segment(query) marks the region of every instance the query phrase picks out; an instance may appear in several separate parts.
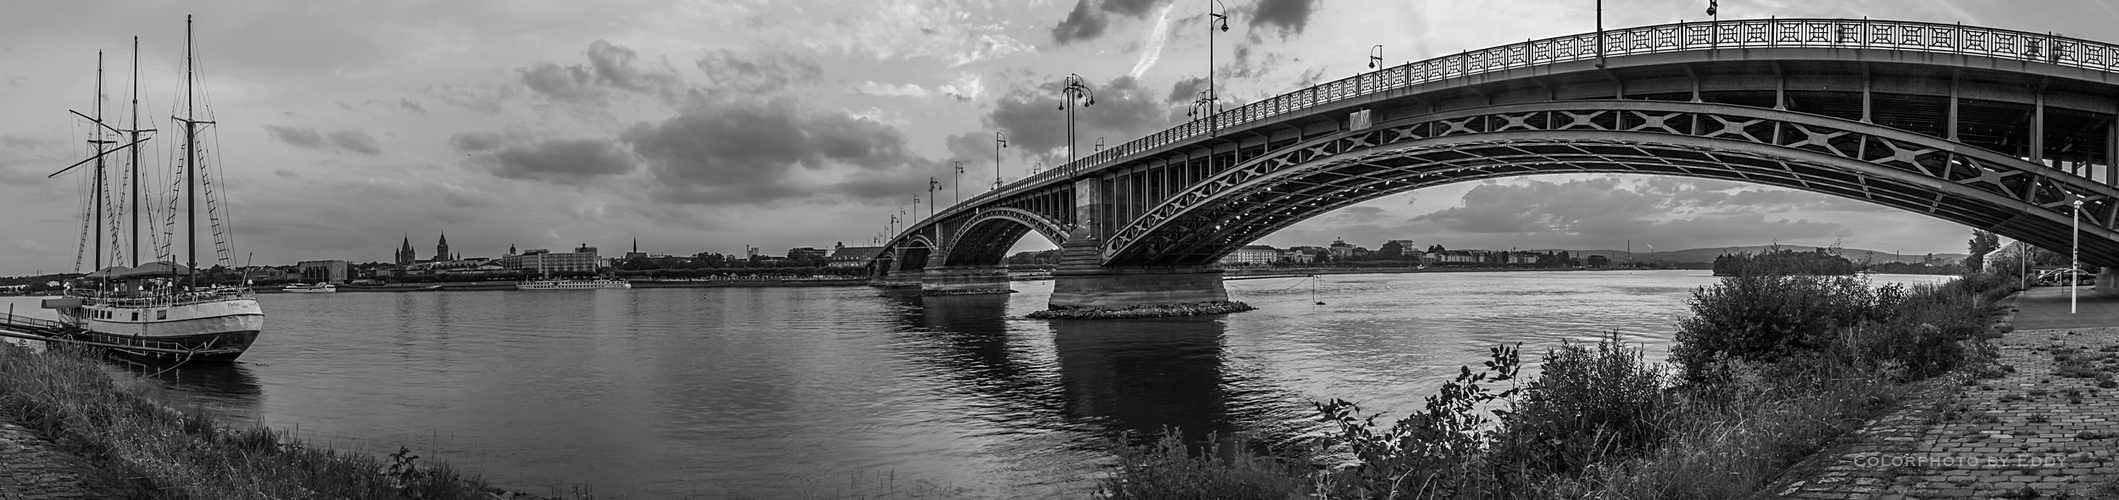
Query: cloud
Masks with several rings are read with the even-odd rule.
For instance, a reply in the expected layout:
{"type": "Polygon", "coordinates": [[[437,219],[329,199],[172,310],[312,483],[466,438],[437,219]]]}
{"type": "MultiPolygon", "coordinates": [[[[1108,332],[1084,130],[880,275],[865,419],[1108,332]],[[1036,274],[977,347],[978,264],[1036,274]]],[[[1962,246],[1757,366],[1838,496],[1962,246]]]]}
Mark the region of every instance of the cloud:
{"type": "Polygon", "coordinates": [[[880,197],[887,191],[908,196],[919,191],[927,176],[942,173],[935,163],[908,152],[902,131],[877,121],[840,112],[806,110],[794,98],[782,96],[762,101],[744,99],[714,100],[692,104],[663,122],[635,124],[619,136],[644,160],[656,185],[650,194],[659,201],[703,205],[749,204],[837,194],[866,198],[880,197]]]}
{"type": "Polygon", "coordinates": [[[338,149],[372,156],[381,154],[382,150],[378,141],[373,137],[363,132],[348,130],[333,132],[327,136],[332,146],[338,149]]]}
{"type": "Polygon", "coordinates": [[[1283,38],[1293,35],[1300,35],[1305,28],[1322,0],[1259,0],[1247,17],[1249,26],[1279,32],[1283,38]]]}
{"type": "Polygon", "coordinates": [[[891,84],[872,81],[865,81],[854,86],[854,91],[867,95],[890,97],[923,97],[931,95],[930,91],[919,85],[910,83],[902,84],[891,84]]]}
{"type": "MultiPolygon", "coordinates": [[[[1160,94],[1143,88],[1131,76],[1121,76],[1099,85],[1090,85],[1095,104],[1075,108],[1077,157],[1090,152],[1097,137],[1104,137],[1107,145],[1114,145],[1168,127],[1173,112],[1160,94]]],[[[1052,82],[1035,88],[1018,88],[1001,98],[983,119],[988,126],[1007,132],[1011,148],[1016,148],[1028,155],[1040,157],[1049,164],[1065,161],[1066,113],[1061,107],[1060,83],[1052,82]]]]}
{"type": "Polygon", "coordinates": [[[721,48],[695,61],[696,67],[706,74],[712,88],[730,90],[745,94],[760,94],[775,93],[795,86],[820,80],[823,75],[822,67],[813,60],[783,51],[771,50],[748,55],[721,48]]]}
{"type": "MultiPolygon", "coordinates": [[[[573,184],[597,177],[618,175],[632,172],[635,168],[635,160],[628,150],[608,140],[590,139],[551,139],[528,144],[515,144],[500,148],[477,160],[495,175],[504,178],[541,180],[564,184],[573,184]]],[[[472,141],[480,141],[483,137],[473,137],[472,141]]]]}
{"type": "Polygon", "coordinates": [[[455,106],[482,113],[497,113],[503,109],[503,102],[514,94],[518,87],[510,86],[498,86],[486,91],[473,90],[446,84],[428,85],[420,93],[455,106]]]}
{"type": "Polygon", "coordinates": [[[667,101],[674,101],[686,84],[666,65],[658,69],[639,64],[637,53],[631,49],[599,39],[591,43],[586,52],[587,64],[562,65],[551,62],[539,62],[516,70],[523,85],[552,100],[571,103],[600,103],[608,99],[611,89],[659,97],[667,101]]]}
{"type": "Polygon", "coordinates": [[[595,101],[603,99],[603,93],[594,88],[594,78],[587,68],[579,65],[569,67],[550,62],[538,62],[528,67],[518,69],[523,84],[532,90],[549,98],[561,101],[578,102],[595,101]]]}
{"type": "Polygon", "coordinates": [[[405,98],[401,98],[398,104],[399,104],[400,108],[422,114],[427,113],[426,109],[422,106],[405,98]]]}
{"type": "Polygon", "coordinates": [[[338,151],[349,152],[372,156],[381,154],[382,150],[378,140],[362,131],[344,130],[324,134],[308,128],[267,125],[267,131],[275,139],[287,144],[308,149],[327,152],[338,151]]]}
{"type": "Polygon", "coordinates": [[[501,134],[493,132],[466,132],[452,135],[449,140],[449,144],[458,151],[467,152],[479,152],[491,150],[500,147],[506,140],[501,134]]]}
{"type": "Polygon", "coordinates": [[[1063,20],[1051,30],[1054,41],[1061,45],[1066,45],[1074,42],[1093,39],[1101,36],[1109,24],[1108,17],[1091,7],[1092,0],[1077,0],[1077,4],[1063,20]]]}
{"type": "Polygon", "coordinates": [[[292,127],[275,126],[267,125],[267,131],[275,139],[287,144],[310,149],[323,150],[329,147],[322,135],[312,129],[292,127]]]}
{"type": "Polygon", "coordinates": [[[1103,35],[1110,23],[1112,14],[1134,18],[1144,18],[1155,6],[1163,4],[1163,0],[1078,0],[1076,5],[1067,16],[1051,30],[1054,41],[1062,45],[1094,39],[1103,35]]]}
{"type": "Polygon", "coordinates": [[[961,102],[973,100],[983,92],[982,79],[978,74],[966,72],[960,75],[958,79],[951,83],[938,85],[931,89],[914,83],[894,84],[872,81],[864,81],[853,86],[855,91],[862,94],[885,97],[920,97],[943,96],[961,102]]]}
{"type": "Polygon", "coordinates": [[[1207,89],[1208,83],[1205,78],[1196,77],[1183,79],[1174,84],[1165,102],[1180,105],[1188,105],[1196,100],[1201,92],[1207,89]]]}
{"type": "Polygon", "coordinates": [[[0,135],[0,181],[7,181],[12,184],[42,181],[49,172],[42,172],[40,166],[49,166],[48,170],[55,171],[73,162],[64,160],[66,153],[63,143],[55,140],[48,140],[16,135],[0,135]]]}
{"type": "Polygon", "coordinates": [[[1157,21],[1150,27],[1145,47],[1140,58],[1128,75],[1136,79],[1141,77],[1156,65],[1167,42],[1169,33],[1170,15],[1176,5],[1172,4],[1164,7],[1157,17],[1157,21]]]}
{"type": "Polygon", "coordinates": [[[1462,196],[1462,205],[1414,217],[1411,221],[1433,223],[1436,229],[1458,233],[1494,235],[1509,234],[1559,241],[1589,238],[1652,237],[1694,244],[1724,244],[1766,238],[1797,240],[1851,235],[1851,231],[1843,224],[1802,220],[1766,220],[1760,205],[1732,205],[1735,198],[1743,197],[1752,202],[1784,201],[1808,207],[1812,201],[1798,197],[1748,195],[1761,187],[1726,182],[1654,177],[1635,183],[1609,176],[1553,182],[1530,178],[1514,183],[1489,181],[1475,186],[1462,196]]]}

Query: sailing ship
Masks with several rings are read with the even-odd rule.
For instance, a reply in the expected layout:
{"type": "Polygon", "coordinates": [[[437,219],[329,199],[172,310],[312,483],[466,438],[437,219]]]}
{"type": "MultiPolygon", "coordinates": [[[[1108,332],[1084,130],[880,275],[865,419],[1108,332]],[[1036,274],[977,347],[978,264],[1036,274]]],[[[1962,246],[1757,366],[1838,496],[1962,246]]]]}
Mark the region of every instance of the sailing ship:
{"type": "Polygon", "coordinates": [[[247,282],[231,285],[203,281],[198,270],[198,253],[200,185],[204,180],[207,213],[219,261],[227,265],[233,253],[220,210],[216,209],[211,180],[201,162],[201,127],[216,122],[198,117],[193,88],[197,79],[190,16],[186,19],[184,116],[171,118],[182,125],[181,174],[182,195],[172,192],[168,212],[171,220],[177,215],[176,198],[183,198],[184,265],[175,262],[173,235],[157,249],[158,261],[141,263],[139,246],[140,218],[139,144],[145,141],[138,117],[138,38],[134,39],[133,129],[120,131],[102,120],[102,73],[99,53],[96,116],[74,113],[95,123],[94,156],[52,174],[56,176],[93,161],[93,182],[95,271],[70,284],[62,297],[44,300],[43,307],[57,310],[66,328],[62,334],[70,340],[89,342],[128,357],[181,361],[232,361],[249,349],[263,328],[264,314],[247,282]],[[119,224],[105,217],[106,156],[128,150],[132,160],[130,245],[132,266],[104,266],[104,240],[107,235],[113,244],[111,262],[123,261],[115,251],[119,224]],[[111,150],[104,131],[131,137],[128,143],[111,150]]]}

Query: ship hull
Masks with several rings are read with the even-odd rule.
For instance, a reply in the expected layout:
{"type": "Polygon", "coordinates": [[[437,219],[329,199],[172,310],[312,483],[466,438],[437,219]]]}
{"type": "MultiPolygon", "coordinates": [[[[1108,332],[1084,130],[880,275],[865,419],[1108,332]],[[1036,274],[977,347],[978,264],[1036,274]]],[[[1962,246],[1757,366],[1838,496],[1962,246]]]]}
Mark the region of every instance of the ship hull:
{"type": "Polygon", "coordinates": [[[84,329],[76,335],[86,336],[84,340],[123,347],[109,347],[113,352],[134,357],[165,360],[216,361],[232,361],[248,350],[263,329],[264,315],[254,298],[235,298],[184,304],[129,307],[106,304],[90,304],[73,310],[74,320],[84,329]],[[164,350],[199,351],[194,353],[177,353],[128,349],[124,347],[139,347],[164,350]]]}

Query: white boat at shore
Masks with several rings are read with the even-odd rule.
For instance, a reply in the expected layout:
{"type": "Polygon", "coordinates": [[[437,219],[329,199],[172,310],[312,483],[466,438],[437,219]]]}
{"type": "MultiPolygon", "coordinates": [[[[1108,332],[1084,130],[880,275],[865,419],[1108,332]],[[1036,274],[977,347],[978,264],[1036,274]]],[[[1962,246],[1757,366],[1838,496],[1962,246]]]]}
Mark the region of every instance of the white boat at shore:
{"type": "Polygon", "coordinates": [[[335,286],[327,282],[320,282],[313,284],[290,284],[282,288],[282,292],[295,293],[332,293],[337,291],[335,286]]]}
{"type": "Polygon", "coordinates": [[[628,281],[612,279],[595,279],[591,280],[539,280],[519,282],[516,286],[518,290],[571,290],[594,289],[628,289],[633,288],[628,281]]]}

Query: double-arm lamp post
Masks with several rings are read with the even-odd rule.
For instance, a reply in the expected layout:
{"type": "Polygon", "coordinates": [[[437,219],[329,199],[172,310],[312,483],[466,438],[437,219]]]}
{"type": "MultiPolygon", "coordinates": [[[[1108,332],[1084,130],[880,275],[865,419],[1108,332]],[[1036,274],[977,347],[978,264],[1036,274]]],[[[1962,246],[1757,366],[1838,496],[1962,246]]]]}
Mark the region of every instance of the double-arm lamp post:
{"type": "Polygon", "coordinates": [[[1083,108],[1094,104],[1093,92],[1087,82],[1077,74],[1071,74],[1063,80],[1064,85],[1061,91],[1063,98],[1059,109],[1067,111],[1067,139],[1068,159],[1070,164],[1075,158],[1075,126],[1074,109],[1078,100],[1083,108]]]}
{"type": "Polygon", "coordinates": [[[995,135],[996,153],[996,162],[995,160],[996,174],[993,189],[997,190],[1002,186],[1001,165],[1001,152],[1000,150],[1007,147],[1007,142],[1002,132],[996,131],[995,135]]]}

